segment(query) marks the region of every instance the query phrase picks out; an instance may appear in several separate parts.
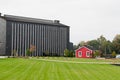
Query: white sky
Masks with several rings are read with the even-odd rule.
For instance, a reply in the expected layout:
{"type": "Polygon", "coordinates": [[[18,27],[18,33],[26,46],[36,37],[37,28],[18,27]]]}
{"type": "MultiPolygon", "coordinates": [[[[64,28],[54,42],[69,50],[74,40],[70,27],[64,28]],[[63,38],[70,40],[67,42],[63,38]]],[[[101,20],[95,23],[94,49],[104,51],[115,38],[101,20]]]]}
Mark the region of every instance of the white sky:
{"type": "Polygon", "coordinates": [[[9,14],[13,15],[30,17],[37,18],[45,19],[56,20],[56,19],[61,21],[61,23],[65,24],[70,26],[70,41],[74,43],[74,44],[78,44],[81,41],[86,41],[98,38],[101,35],[105,36],[108,40],[113,40],[116,34],[120,34],[120,0],[0,0],[0,12],[4,14],[9,14]]]}

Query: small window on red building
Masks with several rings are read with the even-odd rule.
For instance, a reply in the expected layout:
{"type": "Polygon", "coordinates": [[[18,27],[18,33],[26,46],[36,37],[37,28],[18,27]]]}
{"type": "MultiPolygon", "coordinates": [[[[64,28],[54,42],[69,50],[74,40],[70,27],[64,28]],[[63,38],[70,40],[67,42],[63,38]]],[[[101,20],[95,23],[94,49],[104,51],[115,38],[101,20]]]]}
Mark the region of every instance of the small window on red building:
{"type": "Polygon", "coordinates": [[[86,53],[86,57],[90,57],[90,52],[88,50],[86,53]]]}
{"type": "Polygon", "coordinates": [[[82,57],[82,52],[80,50],[78,53],[78,57],[82,57]]]}

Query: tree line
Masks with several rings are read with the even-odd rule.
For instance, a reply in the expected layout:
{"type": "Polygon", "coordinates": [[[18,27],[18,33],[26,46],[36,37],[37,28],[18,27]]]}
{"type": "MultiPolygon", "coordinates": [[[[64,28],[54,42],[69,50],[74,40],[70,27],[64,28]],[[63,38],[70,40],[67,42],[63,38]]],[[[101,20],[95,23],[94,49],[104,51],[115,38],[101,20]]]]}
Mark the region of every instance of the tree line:
{"type": "Polygon", "coordinates": [[[95,50],[99,51],[100,55],[100,56],[104,56],[111,55],[115,56],[115,54],[120,54],[120,34],[118,34],[114,37],[113,41],[107,40],[102,34],[99,38],[92,40],[88,41],[84,42],[86,41],[81,41],[78,45],[74,45],[73,49],[74,47],[74,51],[75,50],[82,46],[87,46],[88,48],[92,48],[90,49],[97,51],[95,50]]]}

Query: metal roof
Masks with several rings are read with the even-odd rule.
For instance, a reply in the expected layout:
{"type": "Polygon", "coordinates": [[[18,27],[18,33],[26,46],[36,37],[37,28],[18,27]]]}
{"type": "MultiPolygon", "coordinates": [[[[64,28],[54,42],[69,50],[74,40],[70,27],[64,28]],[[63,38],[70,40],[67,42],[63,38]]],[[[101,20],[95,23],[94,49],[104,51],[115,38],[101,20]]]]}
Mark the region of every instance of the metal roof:
{"type": "Polygon", "coordinates": [[[4,15],[3,17],[7,20],[17,21],[24,22],[37,23],[45,24],[52,25],[61,26],[70,27],[66,25],[60,23],[59,20],[48,20],[42,19],[32,18],[19,16],[9,15],[4,15]]]}

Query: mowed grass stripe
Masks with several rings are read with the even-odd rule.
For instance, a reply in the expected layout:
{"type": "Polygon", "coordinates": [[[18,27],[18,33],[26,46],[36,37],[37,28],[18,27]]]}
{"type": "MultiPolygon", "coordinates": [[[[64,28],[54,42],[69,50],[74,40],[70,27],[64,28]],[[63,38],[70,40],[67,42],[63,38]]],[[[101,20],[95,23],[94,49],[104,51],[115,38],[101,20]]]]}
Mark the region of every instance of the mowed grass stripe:
{"type": "MultiPolygon", "coordinates": [[[[0,80],[119,80],[120,78],[119,76],[120,72],[120,68],[119,66],[115,66],[107,64],[78,64],[59,62],[52,62],[40,60],[32,59],[28,59],[10,58],[11,59],[7,59],[1,60],[0,58],[0,72],[1,72],[0,76],[0,80]]],[[[60,58],[61,60],[63,59],[61,58],[60,58]]],[[[73,58],[72,59],[74,62],[73,58]]]]}
{"type": "Polygon", "coordinates": [[[16,64],[20,66],[16,69],[18,71],[14,72],[16,71],[10,73],[14,73],[14,75],[10,77],[11,79],[16,80],[21,80],[19,79],[23,80],[20,78],[24,78],[22,76],[26,77],[25,76],[24,73],[28,71],[30,69],[28,68],[32,66],[25,66],[27,65],[26,62],[26,61],[21,62],[23,63],[16,64]]]}
{"type": "MultiPolygon", "coordinates": [[[[6,79],[6,80],[10,78],[14,78],[17,77],[16,74],[19,70],[20,66],[21,68],[21,64],[20,61],[18,65],[18,61],[17,63],[14,59],[15,62],[11,62],[13,61],[7,63],[5,66],[7,67],[2,66],[1,69],[5,70],[1,73],[3,74],[0,78],[0,80],[2,80],[6,79]]],[[[23,64],[23,63],[22,62],[22,64],[23,64]]]]}
{"type": "Polygon", "coordinates": [[[48,71],[49,73],[48,79],[57,80],[58,79],[58,75],[55,74],[58,72],[54,72],[58,70],[56,70],[57,64],[55,67],[55,63],[52,63],[49,65],[50,67],[48,71]]]}
{"type": "MultiPolygon", "coordinates": [[[[0,70],[1,74],[3,71],[4,73],[9,71],[9,69],[10,71],[12,67],[16,67],[18,66],[16,65],[17,66],[13,65],[17,63],[18,62],[14,61],[15,62],[11,61],[11,59],[0,59],[0,66],[5,68],[2,69],[1,67],[0,70]],[[6,69],[7,69],[7,70],[6,71],[6,69]]],[[[15,68],[13,68],[13,69],[14,69],[15,68]]]]}
{"type": "Polygon", "coordinates": [[[102,67],[102,69],[104,69],[104,74],[106,75],[104,76],[106,80],[110,80],[111,79],[111,80],[116,80],[120,78],[118,74],[120,74],[120,67],[119,66],[112,66],[111,64],[109,67],[107,67],[105,66],[105,67],[102,67]],[[118,68],[119,68],[119,69],[118,68]],[[117,70],[118,69],[118,70],[117,70]]]}
{"type": "MultiPolygon", "coordinates": [[[[23,67],[24,68],[23,71],[22,70],[18,77],[17,77],[17,80],[25,80],[32,76],[31,74],[33,74],[34,71],[32,70],[34,67],[33,67],[37,63],[32,61],[27,61],[27,64],[24,64],[25,65],[25,67],[23,67]],[[24,76],[24,77],[21,77],[21,76],[24,76]],[[33,72],[32,71],[33,71],[33,72]],[[29,74],[29,75],[28,75],[29,74]]],[[[25,61],[24,63],[26,63],[25,61]]],[[[21,67],[22,68],[22,67],[21,67]]]]}
{"type": "Polygon", "coordinates": [[[68,79],[73,80],[77,77],[73,76],[75,74],[74,71],[71,70],[73,66],[70,66],[69,62],[68,64],[66,64],[64,63],[65,66],[67,71],[66,70],[68,78],[68,79]]]}
{"type": "Polygon", "coordinates": [[[38,77],[38,79],[36,80],[43,80],[45,75],[44,75],[43,71],[44,73],[44,69],[46,69],[46,63],[44,62],[43,61],[39,67],[38,65],[39,68],[37,73],[36,73],[38,77]]]}
{"type": "MultiPolygon", "coordinates": [[[[113,71],[112,67],[113,68],[110,64],[108,68],[108,64],[107,66],[105,65],[102,66],[98,66],[100,70],[96,70],[99,72],[99,78],[102,79],[104,77],[105,80],[108,80],[113,79],[114,80],[114,77],[112,77],[116,75],[115,74],[114,75],[112,69],[113,71]],[[108,69],[110,68],[110,65],[112,70],[108,69]],[[111,72],[112,76],[110,74],[111,72]]],[[[116,72],[115,71],[115,73],[116,73],[116,72]]]]}
{"type": "Polygon", "coordinates": [[[57,63],[58,64],[57,68],[58,66],[58,73],[56,73],[60,78],[57,80],[61,80],[59,79],[64,80],[62,79],[67,80],[70,78],[68,76],[67,69],[64,65],[64,63],[59,63],[61,64],[57,63]]]}

